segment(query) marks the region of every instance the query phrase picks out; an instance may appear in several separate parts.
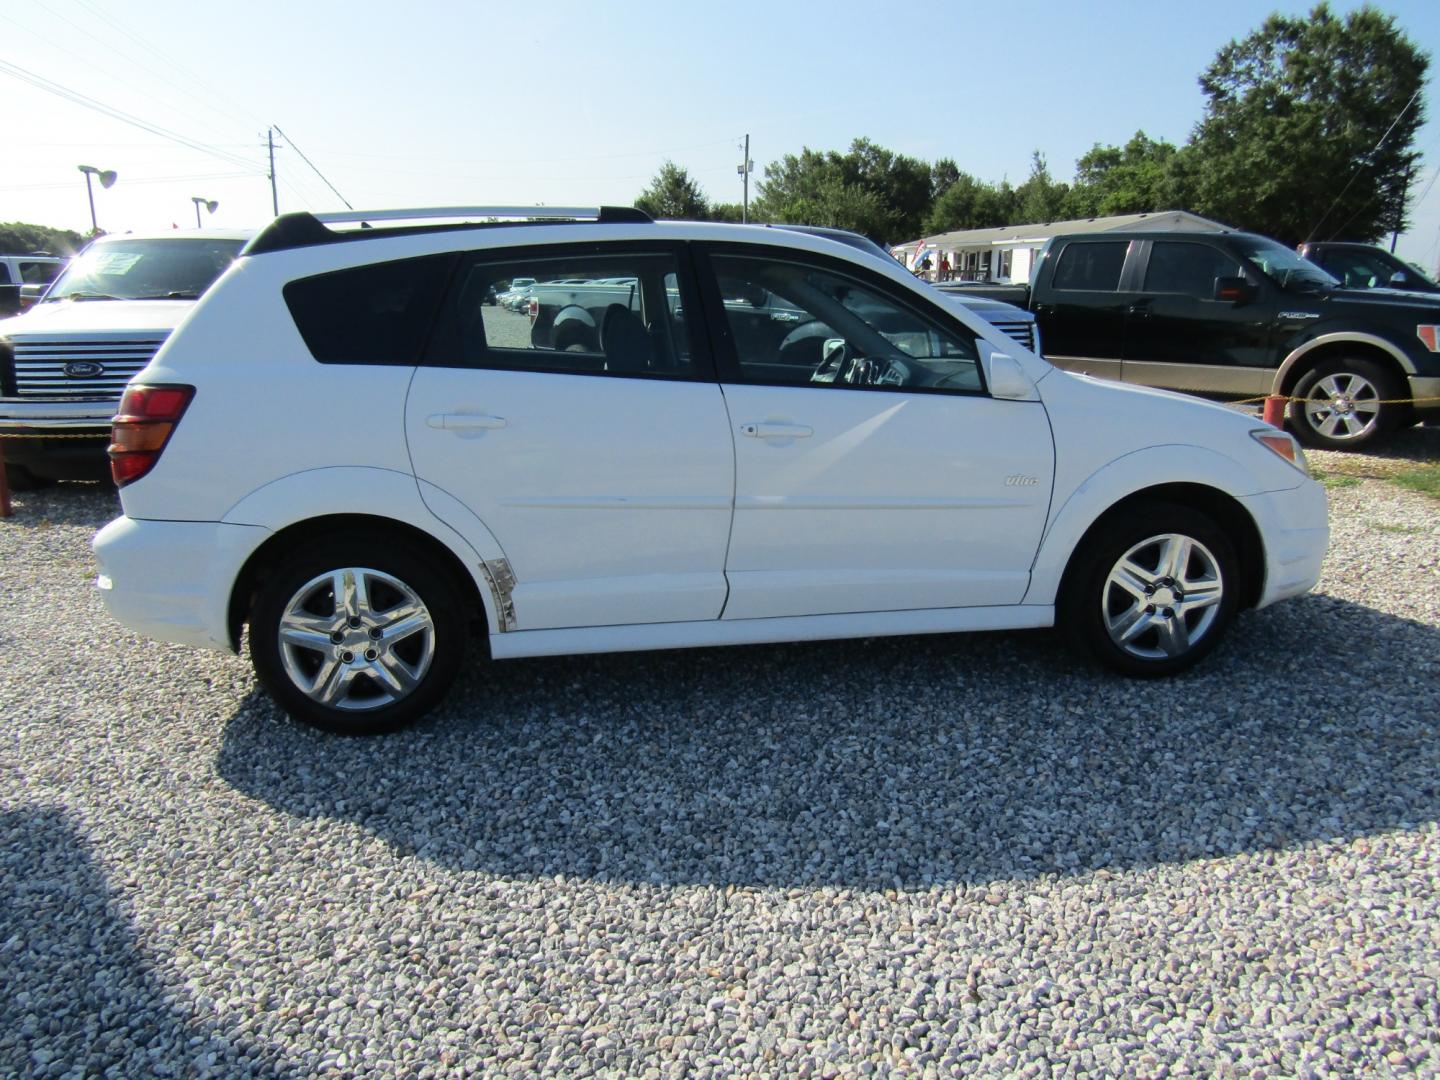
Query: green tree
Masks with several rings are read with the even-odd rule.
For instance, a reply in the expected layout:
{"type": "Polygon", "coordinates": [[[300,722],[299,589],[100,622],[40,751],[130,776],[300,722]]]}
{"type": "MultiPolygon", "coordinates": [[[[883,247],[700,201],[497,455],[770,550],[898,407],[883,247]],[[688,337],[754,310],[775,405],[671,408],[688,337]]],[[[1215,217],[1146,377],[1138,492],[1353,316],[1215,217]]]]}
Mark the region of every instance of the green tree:
{"type": "Polygon", "coordinates": [[[656,218],[679,220],[706,220],[710,215],[709,204],[702,190],[691,178],[686,170],[667,159],[648,186],[635,200],[635,206],[656,218]]]}
{"type": "Polygon", "coordinates": [[[763,220],[820,225],[852,229],[883,243],[917,236],[932,199],[932,167],[925,162],[886,149],[864,138],[856,139],[846,153],[816,151],[806,147],[798,155],[790,154],[766,167],[764,179],[757,185],[757,197],[753,216],[763,220]]]}
{"type": "Polygon", "coordinates": [[[0,251],[9,254],[23,254],[42,251],[61,256],[70,256],[83,245],[86,239],[77,232],[18,222],[0,223],[0,251]]]}
{"type": "Polygon", "coordinates": [[[1067,216],[1088,217],[1140,213],[1179,208],[1183,200],[1175,146],[1163,140],[1152,140],[1141,130],[1122,147],[1097,144],[1077,161],[1075,182],[1070,191],[1067,216]]]}
{"type": "Polygon", "coordinates": [[[961,173],[935,201],[923,224],[923,235],[932,235],[944,232],[1002,226],[1013,222],[1016,211],[1015,191],[1006,181],[998,186],[983,182],[968,174],[961,173]]]}
{"type": "Polygon", "coordinates": [[[1413,148],[1414,137],[1424,120],[1423,84],[1430,59],[1398,29],[1393,18],[1367,5],[1338,18],[1324,2],[1304,18],[1273,14],[1255,32],[1222,48],[1199,80],[1208,104],[1192,140],[1196,211],[1219,220],[1276,237],[1289,245],[1311,238],[1378,239],[1385,230],[1404,225],[1404,182],[1420,156],[1413,148]]]}
{"type": "Polygon", "coordinates": [[[1044,156],[1037,149],[1033,154],[1030,174],[1025,182],[1015,189],[1016,217],[1012,223],[1020,224],[1064,220],[1070,186],[1054,180],[1051,176],[1044,156]]]}

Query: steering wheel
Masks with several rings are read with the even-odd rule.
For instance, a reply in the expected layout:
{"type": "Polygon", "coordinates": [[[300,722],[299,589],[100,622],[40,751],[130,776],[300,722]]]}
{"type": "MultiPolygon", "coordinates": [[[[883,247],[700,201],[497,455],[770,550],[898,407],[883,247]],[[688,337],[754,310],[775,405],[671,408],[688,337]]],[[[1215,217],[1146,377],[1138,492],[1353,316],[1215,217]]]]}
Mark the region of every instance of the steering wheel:
{"type": "Polygon", "coordinates": [[[905,386],[909,380],[910,373],[907,365],[897,358],[883,356],[872,358],[862,358],[853,364],[845,380],[855,385],[876,386],[905,386]]]}

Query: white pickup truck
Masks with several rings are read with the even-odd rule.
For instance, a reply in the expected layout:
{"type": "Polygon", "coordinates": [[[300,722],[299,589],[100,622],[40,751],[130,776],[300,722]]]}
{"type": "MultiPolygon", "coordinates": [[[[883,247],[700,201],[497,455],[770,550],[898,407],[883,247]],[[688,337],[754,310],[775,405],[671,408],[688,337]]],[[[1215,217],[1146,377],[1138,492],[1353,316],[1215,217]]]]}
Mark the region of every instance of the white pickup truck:
{"type": "Polygon", "coordinates": [[[192,230],[105,236],[94,240],[66,269],[39,303],[23,314],[0,321],[0,438],[10,487],[26,491],[60,479],[96,479],[109,476],[107,453],[112,418],[128,379],[145,366],[213,282],[229,266],[251,234],[235,230],[192,230]]]}

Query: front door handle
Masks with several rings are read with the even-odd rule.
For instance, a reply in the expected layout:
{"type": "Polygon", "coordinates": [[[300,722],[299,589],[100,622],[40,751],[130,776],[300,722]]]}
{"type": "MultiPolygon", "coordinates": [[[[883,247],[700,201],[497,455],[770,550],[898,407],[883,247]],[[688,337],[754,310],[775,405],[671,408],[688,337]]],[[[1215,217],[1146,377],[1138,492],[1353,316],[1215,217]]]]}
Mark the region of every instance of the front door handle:
{"type": "Polygon", "coordinates": [[[504,428],[508,424],[504,418],[482,414],[450,413],[446,414],[432,414],[426,418],[427,427],[438,430],[466,432],[504,428]]]}
{"type": "Polygon", "coordinates": [[[808,426],[784,423],[762,422],[741,425],[740,430],[742,434],[748,437],[766,439],[787,439],[806,438],[813,435],[813,429],[808,426]]]}

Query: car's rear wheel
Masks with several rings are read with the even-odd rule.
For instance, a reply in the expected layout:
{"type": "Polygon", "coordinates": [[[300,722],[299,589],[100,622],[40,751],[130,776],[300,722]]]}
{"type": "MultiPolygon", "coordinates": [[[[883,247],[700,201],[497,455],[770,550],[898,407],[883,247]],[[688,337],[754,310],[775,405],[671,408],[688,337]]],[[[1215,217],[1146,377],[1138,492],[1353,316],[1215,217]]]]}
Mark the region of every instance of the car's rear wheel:
{"type": "Polygon", "coordinates": [[[1289,414],[1290,424],[1297,437],[1307,445],[1321,449],[1350,450],[1370,445],[1399,426],[1405,407],[1396,401],[1403,396],[1403,390],[1394,376],[1379,364],[1359,358],[1326,361],[1305,374],[1296,384],[1289,414]]]}
{"type": "Polygon", "coordinates": [[[281,706],[296,719],[341,734],[372,734],[393,730],[416,719],[436,705],[454,680],[463,650],[463,619],[456,600],[461,591],[418,552],[390,536],[375,534],[316,541],[291,553],[258,589],[250,620],[250,653],[258,678],[281,706]]]}
{"type": "Polygon", "coordinates": [[[1061,594],[1058,616],[1064,633],[1077,650],[1124,674],[1141,677],[1163,676],[1186,669],[1201,660],[1217,646],[1238,608],[1239,560],[1233,544],[1210,517],[1182,505],[1158,502],[1132,506],[1101,525],[1075,555],[1061,594]]]}

